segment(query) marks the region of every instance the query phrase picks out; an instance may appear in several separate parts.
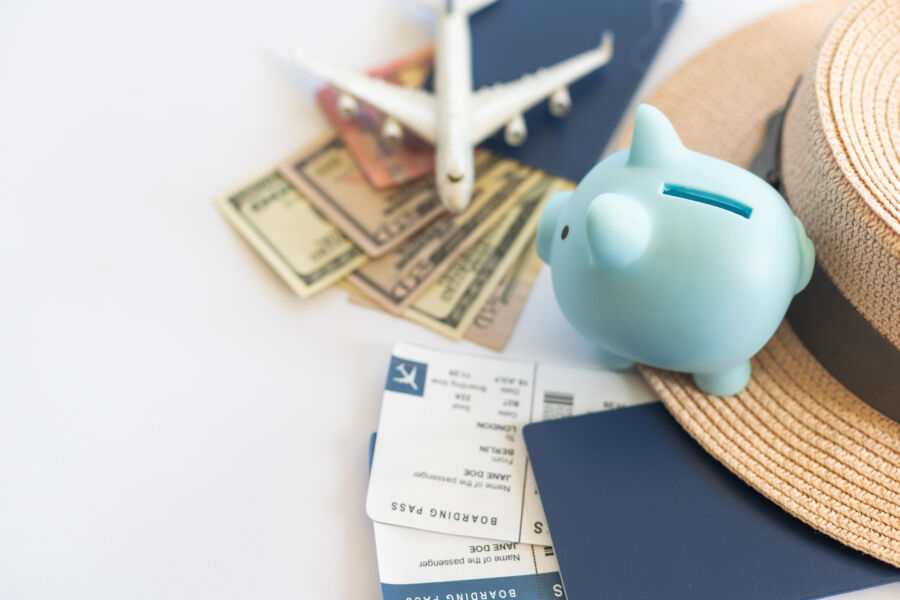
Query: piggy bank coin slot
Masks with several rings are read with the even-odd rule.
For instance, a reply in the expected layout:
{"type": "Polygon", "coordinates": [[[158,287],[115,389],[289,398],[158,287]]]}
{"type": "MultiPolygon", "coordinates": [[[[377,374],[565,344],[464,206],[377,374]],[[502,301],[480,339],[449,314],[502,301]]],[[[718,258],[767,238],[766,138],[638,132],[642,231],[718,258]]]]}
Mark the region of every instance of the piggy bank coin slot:
{"type": "Polygon", "coordinates": [[[751,207],[736,200],[710,192],[699,190],[678,185],[665,183],[663,186],[662,194],[705,204],[726,210],[736,214],[744,218],[749,219],[751,215],[752,211],[751,207]]]}

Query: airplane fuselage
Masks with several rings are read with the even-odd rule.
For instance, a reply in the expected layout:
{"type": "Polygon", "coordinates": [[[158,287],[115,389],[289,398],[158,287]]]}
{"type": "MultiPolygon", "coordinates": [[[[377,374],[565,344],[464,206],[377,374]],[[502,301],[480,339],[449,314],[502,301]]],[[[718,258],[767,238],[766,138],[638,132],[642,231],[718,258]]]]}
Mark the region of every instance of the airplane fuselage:
{"type": "Polygon", "coordinates": [[[437,51],[435,61],[435,89],[437,101],[436,120],[436,154],[435,175],[437,188],[445,204],[453,211],[461,210],[469,203],[474,183],[474,151],[471,142],[471,107],[472,77],[471,44],[468,13],[464,10],[453,10],[453,2],[448,2],[446,9],[439,14],[437,26],[437,51]]]}
{"type": "Polygon", "coordinates": [[[435,181],[440,200],[452,212],[462,211],[471,201],[474,185],[474,146],[502,128],[505,141],[514,147],[522,144],[528,135],[523,113],[546,98],[550,113],[560,118],[569,110],[571,103],[567,87],[569,83],[606,64],[612,56],[612,34],[606,31],[599,46],[509,82],[500,83],[473,92],[471,37],[469,19],[471,15],[498,0],[419,0],[437,13],[434,93],[409,89],[352,72],[344,72],[313,60],[298,50],[293,57],[298,66],[341,90],[337,104],[338,114],[345,119],[352,119],[358,112],[357,98],[367,102],[387,115],[380,134],[386,144],[397,143],[403,134],[402,126],[435,145],[435,181]]]}

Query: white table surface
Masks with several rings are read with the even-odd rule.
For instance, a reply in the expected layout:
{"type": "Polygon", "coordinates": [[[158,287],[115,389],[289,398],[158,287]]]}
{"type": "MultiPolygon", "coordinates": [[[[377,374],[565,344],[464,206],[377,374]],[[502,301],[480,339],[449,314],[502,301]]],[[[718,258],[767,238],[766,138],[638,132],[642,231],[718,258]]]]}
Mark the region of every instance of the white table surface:
{"type": "MultiPolygon", "coordinates": [[[[0,598],[380,598],[371,526],[364,512],[368,435],[375,427],[387,361],[394,341],[405,340],[452,350],[486,352],[468,343],[454,344],[419,327],[348,303],[344,292],[336,288],[301,303],[236,234],[213,206],[211,196],[292,151],[328,127],[310,95],[315,83],[288,73],[279,61],[297,41],[338,64],[364,68],[431,42],[432,24],[427,14],[396,0],[192,1],[51,3],[29,0],[6,0],[0,21],[0,198],[5,216],[0,225],[0,598]]],[[[689,0],[637,97],[644,97],[687,58],[725,33],[785,4],[784,0],[689,0]]],[[[594,366],[590,350],[564,322],[543,271],[504,355],[564,364],[594,366]]],[[[851,595],[856,599],[897,598],[900,584],[851,595]]]]}

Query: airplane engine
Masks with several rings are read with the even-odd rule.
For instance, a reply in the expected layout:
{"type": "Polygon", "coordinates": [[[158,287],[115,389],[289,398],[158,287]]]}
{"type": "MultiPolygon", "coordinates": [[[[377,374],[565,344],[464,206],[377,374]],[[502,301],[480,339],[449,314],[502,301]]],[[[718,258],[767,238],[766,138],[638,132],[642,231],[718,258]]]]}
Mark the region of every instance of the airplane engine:
{"type": "Polygon", "coordinates": [[[340,117],[345,120],[350,120],[356,116],[358,109],[358,104],[355,98],[349,94],[345,93],[341,93],[338,99],[337,105],[337,109],[340,117]]]}
{"type": "Polygon", "coordinates": [[[382,140],[388,145],[393,147],[401,141],[403,133],[402,129],[398,121],[392,118],[386,118],[380,132],[382,140]]]}
{"type": "Polygon", "coordinates": [[[569,113],[572,105],[571,98],[567,88],[560,88],[551,95],[548,101],[548,107],[551,114],[556,117],[562,117],[569,113]]]}
{"type": "Polygon", "coordinates": [[[527,137],[527,127],[523,116],[519,114],[509,121],[504,130],[504,138],[507,144],[511,146],[519,146],[523,144],[527,137]]]}

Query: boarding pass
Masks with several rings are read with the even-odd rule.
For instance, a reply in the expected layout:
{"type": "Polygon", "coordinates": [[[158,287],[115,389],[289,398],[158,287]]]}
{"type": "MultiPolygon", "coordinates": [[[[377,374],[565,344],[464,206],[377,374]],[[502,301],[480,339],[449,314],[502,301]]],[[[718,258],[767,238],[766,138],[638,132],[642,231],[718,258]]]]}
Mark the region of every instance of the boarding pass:
{"type": "MultiPolygon", "coordinates": [[[[546,600],[566,598],[553,547],[463,537],[377,523],[373,523],[380,578],[384,600],[502,600],[512,598],[520,600],[546,600]]],[[[374,433],[370,441],[370,465],[374,454],[375,439],[374,433]]]]}
{"type": "Polygon", "coordinates": [[[373,460],[367,499],[367,515],[376,522],[456,535],[546,546],[552,545],[534,477],[529,466],[521,429],[527,423],[654,401],[649,388],[635,374],[559,367],[520,361],[443,352],[398,343],[391,358],[378,427],[378,449],[373,460]]]}

